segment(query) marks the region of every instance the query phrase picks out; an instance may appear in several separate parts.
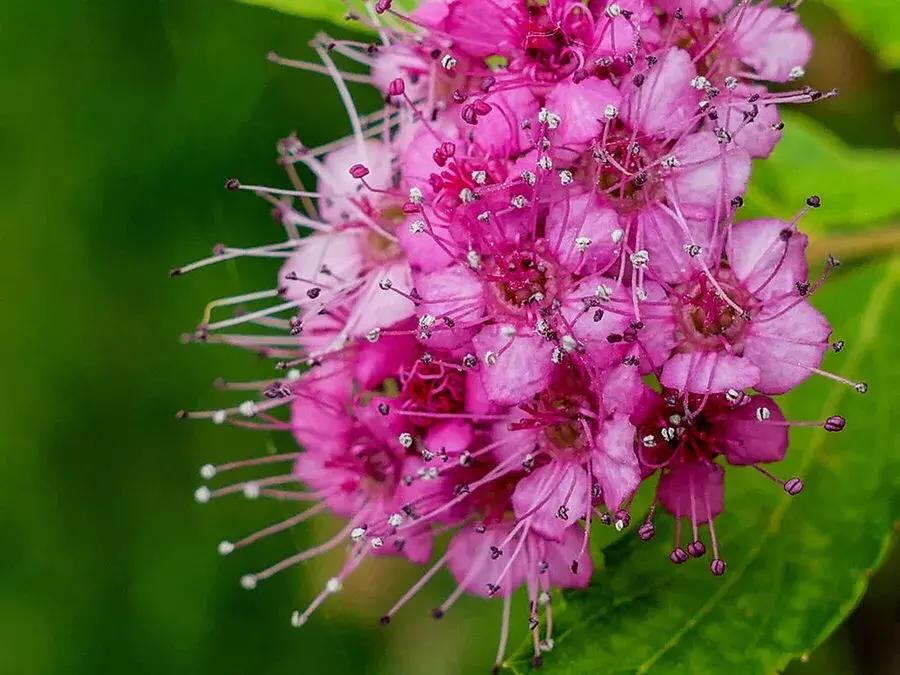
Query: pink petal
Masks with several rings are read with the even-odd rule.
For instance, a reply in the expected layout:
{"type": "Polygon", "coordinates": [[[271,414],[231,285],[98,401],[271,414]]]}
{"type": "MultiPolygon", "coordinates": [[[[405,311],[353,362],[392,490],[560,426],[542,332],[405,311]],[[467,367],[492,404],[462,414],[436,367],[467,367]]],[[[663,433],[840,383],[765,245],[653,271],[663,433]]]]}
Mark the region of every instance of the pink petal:
{"type": "Polygon", "coordinates": [[[688,53],[678,48],[671,48],[659,57],[659,62],[647,71],[642,87],[636,87],[631,83],[624,89],[625,99],[621,116],[631,126],[652,136],[676,137],[692,124],[701,93],[690,85],[697,73],[688,53]]]}
{"type": "Polygon", "coordinates": [[[797,293],[796,282],[806,282],[808,271],[805,254],[808,240],[806,236],[791,228],[788,223],[774,219],[761,219],[741,222],[733,226],[727,249],[728,261],[737,277],[754,296],[764,299],[797,293]],[[785,231],[791,236],[786,242],[781,236],[785,231]]]}
{"type": "Polygon", "coordinates": [[[418,276],[415,286],[423,300],[417,311],[419,317],[430,315],[436,319],[433,331],[425,343],[436,348],[451,349],[469,342],[479,329],[475,324],[481,317],[485,309],[484,288],[480,279],[469,269],[459,263],[431,273],[418,276]],[[449,317],[454,323],[454,327],[447,327],[443,317],[449,317]]]}
{"type": "Polygon", "coordinates": [[[598,447],[592,454],[592,467],[593,473],[600,483],[602,497],[610,510],[616,510],[635,492],[641,480],[639,463],[634,451],[635,428],[625,414],[617,414],[604,422],[596,440],[598,447]]]}
{"type": "Polygon", "coordinates": [[[566,529],[585,516],[590,504],[590,495],[591,483],[585,471],[579,464],[569,464],[562,466],[555,462],[536,470],[528,476],[520,480],[512,494],[512,505],[517,518],[522,519],[527,517],[533,531],[550,539],[561,540],[566,529]]]}
{"type": "Polygon", "coordinates": [[[801,301],[783,314],[769,321],[765,321],[766,316],[772,316],[786,303],[782,303],[756,317],[749,325],[744,337],[744,358],[752,361],[759,370],[759,381],[755,386],[760,391],[767,394],[785,393],[810,376],[809,368],[816,368],[820,366],[827,347],[831,328],[824,316],[806,301],[801,301]]]}
{"type": "Polygon", "coordinates": [[[721,352],[694,352],[675,354],[665,364],[659,381],[664,387],[676,389],[681,392],[702,393],[720,393],[732,389],[741,390],[756,385],[760,377],[760,373],[755,361],[747,355],[740,357],[721,352]]]}
{"type": "Polygon", "coordinates": [[[549,585],[558,588],[585,588],[590,584],[593,568],[589,546],[581,553],[581,549],[584,538],[584,533],[581,527],[573,527],[566,530],[561,541],[543,539],[537,536],[532,536],[529,541],[529,545],[534,549],[529,557],[535,567],[542,562],[546,562],[549,585]],[[577,562],[577,572],[572,571],[573,562],[577,562]]]}
{"type": "Polygon", "coordinates": [[[496,595],[502,597],[506,597],[521,584],[524,578],[526,556],[521,556],[514,562],[504,578],[500,579],[501,574],[509,562],[509,557],[515,549],[517,537],[506,543],[502,543],[513,528],[509,522],[490,526],[484,533],[479,533],[471,526],[464,527],[452,538],[448,547],[448,555],[447,566],[455,580],[471,593],[483,597],[489,597],[488,584],[499,584],[500,588],[496,595]],[[499,547],[504,553],[492,560],[491,553],[491,546],[499,547]]]}
{"type": "Polygon", "coordinates": [[[431,452],[439,456],[446,454],[453,461],[466,450],[472,442],[474,435],[472,427],[469,423],[461,420],[450,420],[448,421],[440,422],[430,427],[424,439],[425,447],[431,452]]]}
{"type": "Polygon", "coordinates": [[[680,8],[683,12],[686,19],[696,19],[701,17],[701,13],[709,17],[713,17],[717,15],[725,12],[734,6],[736,0],[656,0],[655,4],[659,5],[665,12],[671,14],[680,8]]]}
{"type": "Polygon", "coordinates": [[[480,363],[479,367],[484,388],[491,401],[503,405],[514,405],[529,399],[549,384],[553,368],[551,357],[553,345],[542,338],[534,335],[506,337],[501,332],[502,326],[493,325],[484,328],[473,338],[473,344],[480,363]],[[498,356],[495,365],[489,365],[485,360],[489,351],[498,356]]]}
{"type": "Polygon", "coordinates": [[[620,227],[617,212],[601,203],[594,193],[586,193],[575,197],[555,202],[547,215],[545,236],[560,265],[568,270],[577,271],[582,274],[590,274],[607,266],[618,254],[620,246],[612,240],[612,233],[620,227]],[[591,241],[583,252],[579,248],[577,242],[580,238],[586,238],[591,241]]]}
{"type": "Polygon", "coordinates": [[[715,134],[709,131],[702,131],[685,137],[671,151],[680,164],[671,170],[671,176],[665,181],[666,191],[670,203],[677,204],[684,217],[690,221],[721,217],[729,210],[731,200],[745,192],[750,174],[751,162],[748,152],[735,143],[720,143],[715,134]]]}
{"type": "Polygon", "coordinates": [[[318,188],[322,196],[318,203],[321,216],[327,222],[334,224],[344,222],[360,212],[358,207],[352,203],[351,198],[366,196],[370,194],[361,182],[349,174],[350,167],[359,163],[363,164],[370,170],[365,181],[374,188],[385,189],[392,187],[393,183],[392,161],[394,157],[391,148],[377,141],[368,140],[361,147],[356,143],[350,143],[343,147],[328,154],[324,159],[318,175],[318,188]]]}
{"type": "Polygon", "coordinates": [[[777,462],[784,458],[788,443],[788,431],[787,426],[776,424],[785,420],[784,416],[775,402],[768,397],[756,395],[750,398],[747,403],[724,415],[716,425],[714,435],[721,438],[721,447],[729,463],[739,465],[749,465],[761,462],[777,462]],[[766,409],[770,416],[766,421],[760,421],[757,414],[760,409],[766,409]]]}
{"type": "Polygon", "coordinates": [[[724,490],[724,470],[716,464],[687,463],[677,465],[660,478],[657,495],[663,507],[678,518],[694,518],[699,525],[718,515],[723,508],[724,490]]]}
{"type": "Polygon", "coordinates": [[[657,205],[651,204],[637,212],[636,222],[640,232],[640,246],[648,251],[654,278],[673,284],[682,283],[690,279],[701,266],[701,261],[708,265],[712,254],[710,244],[715,231],[715,222],[709,219],[704,219],[697,222],[685,222],[683,226],[670,215],[657,205]],[[702,250],[698,256],[691,256],[685,246],[698,245],[702,250]]]}
{"type": "Polygon", "coordinates": [[[360,276],[364,271],[365,259],[363,238],[359,229],[349,229],[327,233],[314,233],[302,240],[302,244],[286,261],[279,272],[279,287],[286,289],[283,295],[287,299],[309,304],[307,293],[310,289],[331,286],[335,277],[350,281],[360,276]],[[324,264],[332,271],[333,276],[321,274],[321,269],[324,264]],[[286,278],[291,273],[296,276],[297,280],[286,278]]]}
{"type": "Polygon", "coordinates": [[[621,103],[621,95],[617,88],[608,81],[595,78],[589,78],[579,83],[570,78],[561,83],[554,88],[547,100],[546,107],[561,117],[561,122],[553,137],[554,144],[576,147],[585,146],[601,133],[606,120],[604,112],[608,105],[618,109],[621,103]]]}
{"type": "Polygon", "coordinates": [[[793,12],[786,12],[777,7],[747,6],[733,13],[728,25],[734,32],[732,38],[733,50],[740,60],[753,68],[759,77],[778,82],[784,82],[790,79],[792,69],[806,65],[812,53],[813,41],[808,32],[800,26],[797,14],[793,12]]]}

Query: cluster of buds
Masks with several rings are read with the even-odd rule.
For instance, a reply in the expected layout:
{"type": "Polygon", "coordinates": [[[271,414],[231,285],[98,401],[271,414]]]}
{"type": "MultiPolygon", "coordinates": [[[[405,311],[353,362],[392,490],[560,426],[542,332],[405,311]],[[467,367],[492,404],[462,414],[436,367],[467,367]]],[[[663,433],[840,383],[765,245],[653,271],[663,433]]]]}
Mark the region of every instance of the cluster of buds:
{"type": "Polygon", "coordinates": [[[217,248],[212,257],[178,269],[178,273],[237,257],[279,258],[283,262],[275,288],[213,301],[193,339],[252,349],[277,362],[280,378],[222,384],[225,389],[259,394],[230,408],[182,413],[186,417],[291,433],[298,451],[201,468],[204,480],[259,464],[287,466],[267,478],[197,490],[198,502],[233,493],[311,504],[290,518],[218,548],[224,555],[327,511],[347,520],[336,537],[241,579],[247,589],[274,574],[334,548],[347,549],[345,564],[292,623],[300,627],[369,555],[396,555],[427,567],[421,579],[380,618],[384,624],[443,567],[458,587],[432,614],[440,619],[463,593],[503,599],[503,625],[495,667],[504,663],[512,592],[525,587],[536,666],[553,647],[552,596],[556,589],[586,587],[593,574],[588,536],[598,521],[624,531],[632,523],[631,500],[645,480],[656,486],[652,505],[634,529],[642,540],[655,536],[654,517],[664,512],[678,521],[669,559],[676,565],[704,557],[713,576],[727,572],[714,521],[723,508],[726,467],[749,467],[793,496],[804,488],[799,477],[779,478],[765,466],[785,457],[790,426],[817,426],[834,433],[846,424],[838,414],[821,421],[787,421],[774,398],[816,374],[865,391],[866,386],[820,369],[831,327],[809,300],[838,262],[830,257],[820,278],[809,280],[800,218],[821,203],[814,195],[792,220],[736,220],[751,171],[751,159],[767,157],[782,136],[779,106],[812,102],[834,94],[786,84],[802,77],[813,44],[790,7],[730,0],[429,0],[408,15],[379,0],[366,20],[380,38],[376,45],[319,36],[313,43],[321,64],[272,57],[273,61],[330,75],[351,119],[352,136],[312,149],[293,136],[278,145],[291,188],[226,183],[266,199],[287,236],[274,244],[217,248]],[[360,82],[380,88],[386,106],[372,113],[358,114],[348,84],[360,82]],[[433,553],[435,534],[453,531],[447,551],[433,553]],[[238,305],[241,312],[213,322],[211,310],[238,305]],[[367,66],[370,74],[340,69],[337,59],[367,66]],[[310,174],[318,185],[308,191],[301,176],[310,174]]]}

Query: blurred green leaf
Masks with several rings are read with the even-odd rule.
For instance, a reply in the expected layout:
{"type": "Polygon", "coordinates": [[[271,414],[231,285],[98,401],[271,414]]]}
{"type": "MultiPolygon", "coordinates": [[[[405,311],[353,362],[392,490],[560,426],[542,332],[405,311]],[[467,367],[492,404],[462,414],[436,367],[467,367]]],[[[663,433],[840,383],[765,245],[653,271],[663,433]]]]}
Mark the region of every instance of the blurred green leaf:
{"type": "MultiPolygon", "coordinates": [[[[365,12],[359,0],[349,0],[345,2],[341,0],[238,0],[243,3],[268,8],[285,13],[309,18],[325,20],[342,25],[348,25],[347,15],[349,9],[361,16],[366,16],[365,12]]],[[[399,9],[410,9],[417,4],[415,0],[395,0],[394,6],[399,9]]],[[[354,22],[351,27],[357,29],[366,29],[362,23],[354,22]]]]}
{"type": "Polygon", "coordinates": [[[821,0],[819,1],[833,9],[848,26],[875,54],[883,65],[889,68],[900,67],[900,5],[894,0],[821,0]]]}
{"type": "Polygon", "coordinates": [[[806,225],[810,229],[842,230],[866,227],[900,215],[900,190],[895,189],[900,182],[900,151],[851,148],[823,126],[806,116],[785,112],[783,116],[786,133],[770,158],[755,162],[752,182],[746,196],[747,210],[742,216],[774,216],[789,218],[803,206],[807,197],[813,194],[821,195],[823,206],[806,225]]]}
{"type": "MultiPolygon", "coordinates": [[[[842,353],[828,355],[829,367],[846,375],[871,377],[868,396],[820,377],[805,383],[784,401],[789,419],[822,419],[840,410],[850,420],[843,434],[830,434],[820,429],[794,429],[789,457],[775,469],[780,476],[803,475],[807,487],[802,495],[793,498],[748,467],[729,469],[725,512],[716,522],[722,555],[731,564],[725,576],[717,579],[708,571],[709,557],[677,567],[668,561],[673,529],[670,517],[657,517],[658,537],[646,544],[633,534],[606,549],[606,573],[596,576],[589,591],[568,593],[566,610],[559,613],[555,650],[544,658],[547,674],[606,673],[706,673],[767,674],[782,670],[788,662],[819,645],[861,598],[872,570],[882,562],[894,523],[900,514],[900,449],[893,427],[890,394],[900,373],[891,332],[883,324],[900,311],[900,257],[886,263],[864,267],[823,290],[820,305],[847,335],[849,345],[842,353]]],[[[525,644],[511,668],[525,673],[531,644],[525,644]]]]}

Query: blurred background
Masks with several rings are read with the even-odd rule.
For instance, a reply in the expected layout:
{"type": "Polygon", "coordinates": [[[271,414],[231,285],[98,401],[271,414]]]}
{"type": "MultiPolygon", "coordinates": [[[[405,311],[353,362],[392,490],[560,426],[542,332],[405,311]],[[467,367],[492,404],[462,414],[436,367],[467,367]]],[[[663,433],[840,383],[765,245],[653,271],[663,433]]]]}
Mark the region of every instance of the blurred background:
{"type": "MultiPolygon", "coordinates": [[[[385,630],[375,621],[416,577],[402,561],[378,560],[358,573],[338,600],[329,602],[301,632],[289,627],[290,610],[314,596],[338,561],[332,556],[280,575],[250,594],[239,587],[237,578],[322,537],[334,525],[328,522],[221,559],[215,544],[275,521],[284,511],[278,505],[236,497],[200,507],[192,498],[200,464],[258,455],[279,440],[261,434],[174,420],[176,409],[215,406],[223,397],[211,387],[215,377],[268,374],[266,363],[223,347],[179,344],[179,334],[195,326],[208,299],[271,286],[270,265],[223,266],[172,280],[168,268],[206,255],[217,241],[241,245],[270,240],[279,233],[264,204],[250,195],[227,193],[221,187],[227,177],[280,185],[285,181],[274,163],[276,140],[294,130],[311,146],[348,132],[335,91],[325,79],[271,65],[266,52],[309,58],[306,43],[323,25],[221,0],[118,2],[0,0],[0,75],[4,102],[0,107],[0,221],[4,251],[1,331],[6,355],[0,471],[0,672],[32,675],[312,673],[484,673],[494,651],[500,606],[470,599],[440,624],[423,617],[450,589],[442,576],[385,630]]],[[[841,89],[840,98],[803,109],[854,147],[898,148],[899,73],[885,69],[825,7],[809,1],[801,10],[818,41],[807,81],[815,87],[841,89]]],[[[900,673],[900,560],[896,546],[848,621],[805,663],[792,664],[790,674],[875,674],[900,673]]],[[[376,96],[360,96],[363,108],[376,106],[376,96]]]]}

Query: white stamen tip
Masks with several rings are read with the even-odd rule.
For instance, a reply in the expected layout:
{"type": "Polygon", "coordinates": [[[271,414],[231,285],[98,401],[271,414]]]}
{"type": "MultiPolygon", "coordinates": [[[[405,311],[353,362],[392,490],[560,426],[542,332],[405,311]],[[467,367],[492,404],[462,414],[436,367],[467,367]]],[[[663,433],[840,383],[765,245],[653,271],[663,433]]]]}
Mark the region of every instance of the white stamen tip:
{"type": "Polygon", "coordinates": [[[218,544],[217,550],[220,555],[224,556],[228,555],[234,551],[234,546],[232,542],[224,540],[218,544]]]}
{"type": "Polygon", "coordinates": [[[211,492],[208,487],[203,486],[196,489],[194,493],[194,498],[196,502],[202,504],[206,503],[210,500],[211,496],[211,492]]]}
{"type": "Polygon", "coordinates": [[[471,250],[467,252],[467,261],[469,265],[472,269],[479,269],[481,265],[481,257],[475,250],[471,250]]]}
{"type": "Polygon", "coordinates": [[[794,80],[799,79],[805,76],[806,72],[803,67],[798,65],[792,68],[789,73],[788,78],[790,80],[794,80]]]}
{"type": "Polygon", "coordinates": [[[248,590],[252,590],[256,588],[257,584],[257,580],[256,575],[248,574],[241,577],[240,584],[244,589],[248,590]]]}
{"type": "Polygon", "coordinates": [[[574,179],[573,174],[570,170],[564,169],[559,172],[559,179],[561,185],[566,186],[572,183],[574,179]]]}
{"type": "Polygon", "coordinates": [[[704,76],[698,75],[691,80],[691,86],[698,90],[703,90],[709,88],[711,85],[708,79],[704,76]]]}
{"type": "Polygon", "coordinates": [[[617,228],[612,231],[611,236],[612,241],[617,244],[621,242],[624,236],[624,232],[621,228],[617,228]]]}
{"type": "Polygon", "coordinates": [[[291,616],[291,625],[296,628],[302,627],[306,623],[307,619],[305,615],[298,611],[294,611],[291,616]]]}
{"type": "Polygon", "coordinates": [[[422,232],[426,229],[426,225],[424,221],[420,220],[415,220],[410,223],[409,229],[412,234],[418,234],[422,232]]]}
{"type": "Polygon", "coordinates": [[[395,513],[390,515],[388,519],[388,524],[392,527],[398,527],[403,521],[403,515],[399,513],[395,513]]]}
{"type": "Polygon", "coordinates": [[[577,341],[572,335],[568,334],[562,337],[561,344],[564,350],[570,353],[574,351],[577,346],[577,341]]]}
{"type": "Polygon", "coordinates": [[[516,330],[514,326],[507,324],[505,324],[500,327],[500,333],[502,337],[509,338],[516,336],[516,330]]]}
{"type": "Polygon", "coordinates": [[[288,370],[286,377],[287,381],[298,381],[301,376],[301,371],[295,368],[291,368],[293,369],[288,370]]]}
{"type": "Polygon", "coordinates": [[[370,543],[373,548],[380,548],[384,545],[384,541],[383,538],[379,537],[375,537],[371,539],[370,543]]]}
{"type": "Polygon", "coordinates": [[[482,170],[476,170],[471,173],[471,177],[474,182],[479,185],[483,185],[486,183],[487,177],[486,171],[482,170]]]}
{"type": "Polygon", "coordinates": [[[423,191],[419,188],[414,186],[410,188],[408,195],[409,201],[415,204],[421,204],[424,199],[423,191]]]}
{"type": "Polygon", "coordinates": [[[575,244],[578,251],[584,253],[592,243],[592,239],[588,237],[584,236],[580,236],[575,239],[575,244]]]}
{"type": "Polygon", "coordinates": [[[521,171],[521,179],[528,185],[533,187],[536,183],[536,176],[534,172],[527,170],[521,171]]]}
{"type": "Polygon", "coordinates": [[[642,249],[631,254],[630,259],[632,264],[635,268],[640,269],[646,267],[650,260],[649,254],[646,250],[642,249]]]}
{"type": "Polygon", "coordinates": [[[615,3],[612,3],[606,7],[606,13],[610,18],[614,18],[620,16],[622,11],[619,5],[615,3]]]}
{"type": "Polygon", "coordinates": [[[605,106],[604,115],[607,119],[611,120],[617,117],[618,113],[618,109],[615,105],[609,104],[605,106]]]}
{"type": "Polygon", "coordinates": [[[624,528],[625,524],[623,520],[621,519],[617,519],[614,524],[617,531],[622,531],[624,528]]]}
{"type": "Polygon", "coordinates": [[[218,425],[223,423],[226,419],[226,414],[224,410],[218,410],[213,413],[212,418],[213,423],[218,425]]]}
{"type": "Polygon", "coordinates": [[[260,486],[256,483],[249,483],[244,486],[242,491],[245,498],[248,499],[253,500],[258,498],[260,494],[260,486]]]}
{"type": "Polygon", "coordinates": [[[408,432],[403,432],[398,436],[398,440],[401,446],[407,449],[411,447],[413,443],[413,439],[412,435],[408,432]]]}
{"type": "Polygon", "coordinates": [[[538,118],[541,123],[546,125],[549,129],[557,129],[561,121],[561,117],[557,114],[551,111],[546,108],[542,108],[539,112],[538,118]]]}
{"type": "Polygon", "coordinates": [[[254,401],[245,401],[239,405],[239,410],[240,414],[246,417],[253,417],[256,413],[256,405],[254,401]]]}
{"type": "Polygon", "coordinates": [[[613,292],[611,288],[608,285],[600,283],[597,287],[595,291],[595,296],[602,301],[608,301],[611,299],[613,292]]]}
{"type": "Polygon", "coordinates": [[[200,475],[203,479],[208,480],[212,479],[216,475],[217,471],[216,467],[211,464],[206,464],[201,467],[200,471],[200,475]]]}
{"type": "Polygon", "coordinates": [[[484,359],[485,363],[489,366],[493,366],[497,364],[498,356],[494,351],[489,351],[485,353],[484,359]]]}
{"type": "Polygon", "coordinates": [[[342,584],[340,580],[336,577],[331,577],[326,583],[325,590],[329,593],[335,593],[339,592],[342,588],[342,584]]]}
{"type": "Polygon", "coordinates": [[[756,410],[756,416],[759,421],[764,421],[770,419],[771,415],[771,411],[766,407],[758,407],[756,410]]]}
{"type": "Polygon", "coordinates": [[[364,538],[367,528],[365,527],[357,527],[352,529],[350,533],[350,537],[352,541],[357,542],[364,538]]]}

